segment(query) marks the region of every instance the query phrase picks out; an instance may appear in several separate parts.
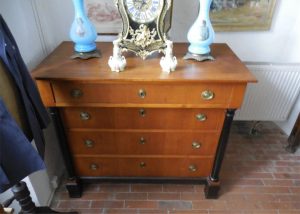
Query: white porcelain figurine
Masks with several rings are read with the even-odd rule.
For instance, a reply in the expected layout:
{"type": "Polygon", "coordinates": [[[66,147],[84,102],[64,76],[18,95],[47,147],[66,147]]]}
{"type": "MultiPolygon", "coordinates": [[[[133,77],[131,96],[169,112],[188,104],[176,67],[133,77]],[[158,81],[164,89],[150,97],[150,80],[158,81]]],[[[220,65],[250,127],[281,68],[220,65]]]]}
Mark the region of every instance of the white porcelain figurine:
{"type": "Polygon", "coordinates": [[[165,72],[169,73],[175,71],[177,64],[177,60],[175,56],[173,56],[173,42],[169,40],[166,41],[167,46],[165,56],[162,57],[160,63],[160,64],[162,68],[163,72],[165,72]]]}
{"type": "Polygon", "coordinates": [[[119,37],[118,39],[113,41],[113,56],[110,56],[108,63],[108,64],[113,72],[119,72],[124,71],[125,68],[127,63],[126,64],[126,60],[124,56],[122,56],[122,53],[119,45],[120,41],[119,37]]]}

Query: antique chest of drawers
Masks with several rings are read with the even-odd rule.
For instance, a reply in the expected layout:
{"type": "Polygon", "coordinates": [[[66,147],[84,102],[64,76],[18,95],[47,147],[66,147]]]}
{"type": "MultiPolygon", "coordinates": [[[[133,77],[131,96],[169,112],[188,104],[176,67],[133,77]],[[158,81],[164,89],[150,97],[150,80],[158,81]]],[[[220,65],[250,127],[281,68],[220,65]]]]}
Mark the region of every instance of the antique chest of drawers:
{"type": "Polygon", "coordinates": [[[159,65],[159,55],[153,56],[144,61],[130,54],[126,55],[127,67],[125,71],[120,73],[111,72],[106,62],[112,53],[112,43],[99,43],[98,47],[102,53],[102,59],[97,58],[86,60],[70,60],[74,45],[69,42],[64,42],[40,64],[33,74],[45,105],[49,108],[60,137],[60,143],[70,180],[66,185],[71,197],[80,197],[81,193],[80,181],[90,179],[106,180],[113,179],[139,181],[166,181],[171,180],[200,182],[204,180],[206,184],[205,193],[207,198],[216,198],[220,186],[219,173],[224,155],[231,123],[236,109],[240,107],[242,102],[247,83],[256,81],[252,75],[234,54],[226,44],[213,44],[212,49],[212,54],[217,60],[202,62],[181,60],[187,49],[187,44],[174,44],[174,53],[178,59],[178,66],[176,71],[170,74],[163,73],[159,65]]]}

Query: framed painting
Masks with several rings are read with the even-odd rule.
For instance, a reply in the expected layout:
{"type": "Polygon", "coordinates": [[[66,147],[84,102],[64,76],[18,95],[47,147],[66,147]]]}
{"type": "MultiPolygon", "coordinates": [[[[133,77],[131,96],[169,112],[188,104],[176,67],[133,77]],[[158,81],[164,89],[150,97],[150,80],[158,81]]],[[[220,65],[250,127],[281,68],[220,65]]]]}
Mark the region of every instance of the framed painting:
{"type": "Polygon", "coordinates": [[[213,26],[215,31],[250,31],[265,30],[269,30],[271,26],[274,9],[276,4],[276,0],[213,0],[211,7],[210,16],[213,26]]]}
{"type": "Polygon", "coordinates": [[[117,8],[115,4],[114,5],[114,0],[85,0],[85,5],[88,17],[93,23],[95,27],[98,34],[117,34],[121,32],[122,30],[122,21],[117,8]]]}

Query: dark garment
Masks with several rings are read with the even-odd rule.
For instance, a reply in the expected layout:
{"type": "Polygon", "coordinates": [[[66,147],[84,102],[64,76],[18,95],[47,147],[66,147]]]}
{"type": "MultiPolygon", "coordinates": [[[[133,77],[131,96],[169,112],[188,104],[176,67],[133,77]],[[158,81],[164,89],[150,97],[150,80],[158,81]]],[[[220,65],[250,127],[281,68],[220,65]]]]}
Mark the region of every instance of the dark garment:
{"type": "Polygon", "coordinates": [[[20,95],[26,115],[32,136],[29,136],[30,140],[34,139],[39,153],[43,158],[45,146],[43,133],[42,129],[46,127],[50,121],[49,117],[45,108],[42,103],[39,93],[34,82],[31,77],[23,60],[20,54],[19,50],[15,41],[9,29],[1,15],[0,16],[0,59],[3,63],[6,69],[13,80],[18,91],[20,95]]]}
{"type": "Polygon", "coordinates": [[[0,97],[0,194],[6,190],[20,181],[27,176],[34,172],[45,168],[43,161],[37,152],[30,143],[22,131],[18,126],[7,110],[3,102],[0,97]]]}

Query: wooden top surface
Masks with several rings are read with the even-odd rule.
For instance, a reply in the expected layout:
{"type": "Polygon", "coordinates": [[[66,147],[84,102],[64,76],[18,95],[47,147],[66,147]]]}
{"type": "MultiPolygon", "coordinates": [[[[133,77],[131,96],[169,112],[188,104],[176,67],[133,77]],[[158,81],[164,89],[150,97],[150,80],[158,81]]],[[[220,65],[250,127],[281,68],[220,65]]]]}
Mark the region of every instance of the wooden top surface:
{"type": "Polygon", "coordinates": [[[193,60],[184,60],[182,59],[187,51],[188,44],[180,43],[174,44],[174,54],[177,58],[178,64],[175,72],[168,74],[162,72],[159,62],[160,62],[161,55],[157,53],[144,60],[129,52],[124,54],[127,61],[127,65],[125,71],[119,73],[111,72],[108,63],[108,59],[112,54],[113,46],[111,42],[107,43],[102,42],[97,44],[98,49],[102,52],[102,57],[85,60],[79,59],[72,60],[70,57],[73,53],[73,42],[63,42],[32,72],[32,76],[36,79],[57,80],[93,81],[131,81],[178,82],[230,82],[238,82],[242,83],[251,82],[256,82],[256,78],[250,73],[246,67],[238,58],[226,44],[214,44],[211,46],[212,52],[212,56],[215,57],[215,61],[197,62],[193,60]]]}

